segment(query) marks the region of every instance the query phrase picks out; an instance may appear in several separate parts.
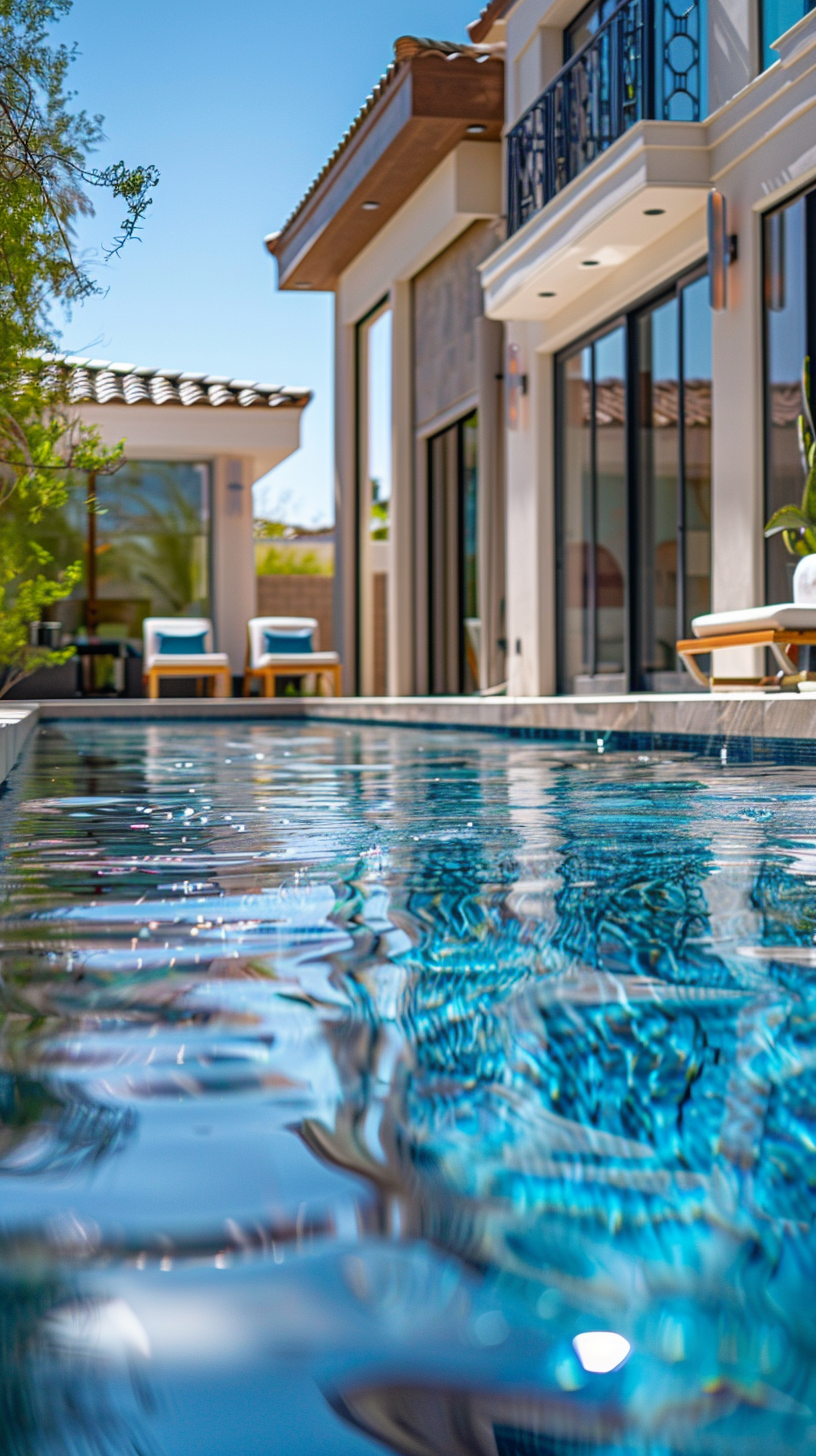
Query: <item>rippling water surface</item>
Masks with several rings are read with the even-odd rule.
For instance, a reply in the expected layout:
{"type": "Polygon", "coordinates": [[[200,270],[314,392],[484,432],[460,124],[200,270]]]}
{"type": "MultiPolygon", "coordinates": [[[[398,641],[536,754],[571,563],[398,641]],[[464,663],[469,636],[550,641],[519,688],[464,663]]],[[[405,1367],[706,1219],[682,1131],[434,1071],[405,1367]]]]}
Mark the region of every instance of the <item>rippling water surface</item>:
{"type": "Polygon", "coordinates": [[[414,1456],[590,1456],[797,1452],[816,1447],[816,770],[609,752],[475,735],[337,726],[180,725],[45,727],[0,800],[0,1453],[18,1456],[361,1456],[384,1448],[414,1456]]]}

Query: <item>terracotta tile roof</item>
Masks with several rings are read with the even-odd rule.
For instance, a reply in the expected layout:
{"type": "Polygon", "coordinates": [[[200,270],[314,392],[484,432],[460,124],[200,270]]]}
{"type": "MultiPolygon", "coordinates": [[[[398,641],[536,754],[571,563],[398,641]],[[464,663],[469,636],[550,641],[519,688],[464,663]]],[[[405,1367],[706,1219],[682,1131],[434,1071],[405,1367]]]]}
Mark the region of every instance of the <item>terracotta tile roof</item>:
{"type": "Polygon", "coordinates": [[[75,356],[55,355],[45,357],[67,375],[68,392],[71,403],[116,404],[138,405],[142,404],[225,407],[305,407],[312,398],[310,390],[195,373],[138,367],[131,364],[89,359],[75,356]]]}
{"type": "MultiPolygon", "coordinates": [[[[596,417],[599,426],[622,426],[625,422],[625,389],[621,380],[598,380],[596,387],[596,417]]],[[[710,427],[712,405],[710,380],[690,379],[685,382],[684,401],[686,424],[690,427],[710,427]]],[[[678,418],[678,387],[676,381],[658,380],[653,383],[653,404],[652,423],[655,428],[666,428],[676,426],[678,418]]],[[[589,424],[591,407],[591,388],[588,382],[583,382],[582,391],[583,423],[589,424]]]]}
{"type": "Polygon", "coordinates": [[[474,46],[411,36],[398,37],[394,44],[394,59],[382,77],[378,81],[314,180],[278,232],[269,235],[266,240],[268,248],[280,234],[289,227],[308,202],[349,145],[367,117],[393,83],[406,61],[421,53],[436,53],[451,57],[464,54],[484,61],[489,58],[474,46]]]}
{"type": "MultiPolygon", "coordinates": [[[[622,380],[598,380],[596,388],[596,413],[599,426],[622,426],[625,422],[625,393],[622,380]]],[[[771,415],[772,425],[780,427],[795,426],[802,408],[800,383],[794,382],[773,384],[770,391],[771,415]]],[[[693,379],[686,381],[684,395],[686,422],[691,427],[710,427],[712,415],[711,383],[707,380],[693,379]]],[[[655,428],[666,428],[677,425],[678,411],[678,390],[676,382],[668,380],[656,380],[653,385],[653,424],[655,428]]],[[[591,386],[583,380],[581,392],[582,423],[589,424],[591,408],[591,386]]]]}
{"type": "Polygon", "coordinates": [[[776,383],[771,386],[771,409],[772,425],[777,426],[788,426],[796,424],[799,416],[802,412],[802,395],[800,383],[798,381],[787,383],[776,383]]]}
{"type": "Polygon", "coordinates": [[[467,26],[467,31],[472,43],[477,44],[485,40],[494,24],[501,19],[510,8],[514,0],[489,0],[488,4],[484,6],[478,18],[467,26]]]}

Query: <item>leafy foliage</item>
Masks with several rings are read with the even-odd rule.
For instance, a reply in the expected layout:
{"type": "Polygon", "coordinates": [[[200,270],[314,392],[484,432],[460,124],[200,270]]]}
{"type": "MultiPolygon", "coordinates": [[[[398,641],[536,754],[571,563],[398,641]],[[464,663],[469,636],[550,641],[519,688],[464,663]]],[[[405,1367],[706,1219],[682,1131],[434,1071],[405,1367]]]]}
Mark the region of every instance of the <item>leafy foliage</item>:
{"type": "Polygon", "coordinates": [[[123,454],[122,445],[109,449],[102,446],[97,431],[79,423],[65,397],[65,372],[58,366],[36,359],[28,361],[24,370],[0,372],[0,670],[4,670],[0,697],[18,681],[40,666],[57,665],[70,657],[72,649],[53,652],[29,644],[29,624],[40,620],[45,610],[70,593],[82,578],[82,562],[78,560],[55,572],[52,554],[37,540],[36,525],[63,507],[73,486],[74,472],[99,474],[115,469],[123,454]]]}
{"type": "Polygon", "coordinates": [[[74,474],[114,470],[123,451],[103,449],[97,432],[80,424],[67,395],[67,372],[42,355],[56,344],[50,309],[56,300],[68,305],[100,290],[75,247],[75,222],[94,213],[87,189],[102,188],[123,202],[125,214],[118,235],[106,252],[109,258],[138,234],[159,176],[153,166],[126,167],[123,161],[100,169],[89,166],[89,157],[103,139],[101,118],[76,109],[66,83],[74,51],[51,40],[50,28],[70,11],[72,0],[0,0],[0,695],[35,667],[64,660],[65,655],[28,647],[28,626],[56,601],[69,594],[82,575],[81,560],[55,571],[52,555],[35,540],[37,525],[63,506],[74,483],[74,474]]]}
{"type": "Polygon", "coordinates": [[[803,367],[802,384],[803,412],[798,419],[798,434],[805,481],[801,506],[790,505],[781,508],[774,513],[764,529],[766,538],[782,532],[785,545],[789,552],[803,557],[816,552],[816,430],[814,424],[811,396],[810,360],[806,357],[803,367]]]}

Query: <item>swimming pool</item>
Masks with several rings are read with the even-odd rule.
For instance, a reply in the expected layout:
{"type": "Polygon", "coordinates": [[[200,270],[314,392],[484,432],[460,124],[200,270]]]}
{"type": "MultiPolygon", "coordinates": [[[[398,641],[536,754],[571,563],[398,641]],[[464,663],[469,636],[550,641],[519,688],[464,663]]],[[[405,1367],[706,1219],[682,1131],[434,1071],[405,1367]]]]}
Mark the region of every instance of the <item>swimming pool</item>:
{"type": "Polygon", "coordinates": [[[794,1452],[816,1447],[816,767],[728,763],[653,750],[629,753],[479,734],[341,725],[74,724],[43,727],[0,801],[2,1053],[0,1078],[0,1451],[356,1456],[380,1450],[506,1456],[794,1452]]]}

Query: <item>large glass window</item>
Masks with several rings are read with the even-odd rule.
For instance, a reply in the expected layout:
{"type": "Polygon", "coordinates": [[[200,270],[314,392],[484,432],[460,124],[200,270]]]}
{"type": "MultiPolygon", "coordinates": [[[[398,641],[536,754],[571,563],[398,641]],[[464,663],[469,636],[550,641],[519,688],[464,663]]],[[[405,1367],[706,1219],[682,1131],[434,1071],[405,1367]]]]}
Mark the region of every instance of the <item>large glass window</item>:
{"type": "MultiPolygon", "coordinates": [[[[802,408],[801,378],[804,355],[816,356],[816,272],[816,191],[811,191],[764,218],[765,399],[766,518],[783,505],[800,503],[804,481],[798,442],[797,421],[802,408]]],[[[792,578],[797,558],[787,552],[781,534],[766,542],[766,600],[772,603],[792,601],[792,578]]]]}
{"type": "Polygon", "coordinates": [[[559,505],[561,528],[560,571],[561,667],[562,691],[576,691],[587,680],[625,674],[625,599],[627,508],[626,451],[625,332],[620,326],[566,358],[562,365],[562,418],[559,505]]]}
{"type": "Polygon", "coordinates": [[[814,8],[814,0],[761,0],[761,19],[763,68],[767,68],[779,59],[777,53],[771,49],[772,43],[776,40],[814,8]]]}
{"type": "Polygon", "coordinates": [[[86,630],[105,636],[140,640],[145,616],[210,615],[210,469],[203,463],[130,461],[111,476],[98,476],[84,489],[77,488],[60,516],[42,523],[40,538],[59,564],[84,557],[85,567],[82,585],[70,600],[57,604],[54,610],[69,631],[86,630]]]}
{"type": "Polygon", "coordinates": [[[358,326],[358,690],[365,695],[383,695],[387,692],[388,584],[391,545],[390,514],[392,475],[392,311],[387,304],[380,307],[358,326]]]}
{"type": "Polygon", "coordinates": [[[664,685],[656,675],[681,671],[675,652],[676,639],[691,635],[691,619],[710,610],[711,510],[711,330],[707,276],[701,276],[639,315],[637,322],[638,385],[637,536],[639,575],[636,620],[637,654],[636,684],[647,689],[664,685]]]}
{"type": "Polygon", "coordinates": [[[613,12],[620,0],[590,0],[589,4],[585,6],[564,31],[564,62],[568,61],[582,46],[596,34],[599,28],[613,12]]]}
{"type": "Polygon", "coordinates": [[[665,690],[684,685],[674,649],[678,637],[689,635],[691,618],[710,609],[711,505],[711,329],[706,274],[686,278],[656,302],[562,358],[559,364],[558,537],[559,682],[561,691],[624,690],[628,687],[665,690]]]}
{"type": "Polygon", "coordinates": [[[478,580],[478,417],[476,411],[428,440],[428,597],[430,691],[435,694],[473,693],[478,688],[481,638],[478,580]]]}

